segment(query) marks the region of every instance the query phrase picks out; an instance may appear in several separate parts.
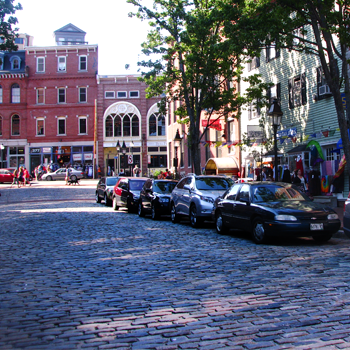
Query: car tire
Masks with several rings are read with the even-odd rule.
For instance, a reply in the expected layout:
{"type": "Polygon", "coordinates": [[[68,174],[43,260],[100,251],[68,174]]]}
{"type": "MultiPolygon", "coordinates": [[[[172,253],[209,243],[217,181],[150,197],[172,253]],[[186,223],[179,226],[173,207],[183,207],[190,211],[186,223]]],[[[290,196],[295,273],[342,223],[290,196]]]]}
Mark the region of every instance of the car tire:
{"type": "Polygon", "coordinates": [[[109,200],[106,193],[105,192],[104,198],[105,206],[110,206],[109,200]]]}
{"type": "Polygon", "coordinates": [[[70,178],[70,180],[75,181],[77,181],[77,176],[76,175],[72,175],[70,178]]]}
{"type": "Polygon", "coordinates": [[[252,234],[252,238],[255,243],[260,244],[265,243],[267,240],[267,235],[264,228],[264,222],[262,218],[258,217],[259,218],[254,219],[253,224],[252,234]]]}
{"type": "Polygon", "coordinates": [[[98,192],[96,192],[95,195],[95,199],[96,203],[101,203],[101,199],[98,194],[98,192]]]}
{"type": "Polygon", "coordinates": [[[143,207],[142,202],[143,201],[139,200],[138,211],[138,216],[140,217],[144,217],[145,215],[143,207]]]}
{"type": "Polygon", "coordinates": [[[131,202],[129,198],[128,197],[127,203],[127,207],[128,213],[133,213],[134,211],[134,209],[132,205],[131,206],[131,202]]]}
{"type": "Polygon", "coordinates": [[[176,223],[180,222],[180,220],[179,216],[176,212],[176,208],[173,202],[171,205],[171,219],[172,223],[176,223]]]}
{"type": "Polygon", "coordinates": [[[324,243],[328,241],[332,238],[333,234],[329,233],[323,233],[325,234],[317,235],[312,236],[313,240],[320,243],[324,243]]]}
{"type": "Polygon", "coordinates": [[[152,220],[158,220],[159,218],[159,213],[158,213],[154,204],[152,204],[151,209],[151,216],[152,220]]]}
{"type": "Polygon", "coordinates": [[[113,197],[113,201],[112,204],[113,210],[117,211],[119,208],[117,204],[117,200],[116,197],[113,197]]]}
{"type": "Polygon", "coordinates": [[[194,228],[198,228],[202,223],[202,221],[197,215],[197,209],[195,205],[193,203],[190,208],[189,217],[190,221],[190,225],[194,228]]]}
{"type": "Polygon", "coordinates": [[[51,177],[50,175],[46,177],[46,181],[52,181],[52,175],[51,177]]]}
{"type": "Polygon", "coordinates": [[[228,228],[225,226],[223,221],[222,214],[219,210],[216,214],[215,220],[215,224],[216,230],[218,234],[223,234],[228,232],[228,228]]]}

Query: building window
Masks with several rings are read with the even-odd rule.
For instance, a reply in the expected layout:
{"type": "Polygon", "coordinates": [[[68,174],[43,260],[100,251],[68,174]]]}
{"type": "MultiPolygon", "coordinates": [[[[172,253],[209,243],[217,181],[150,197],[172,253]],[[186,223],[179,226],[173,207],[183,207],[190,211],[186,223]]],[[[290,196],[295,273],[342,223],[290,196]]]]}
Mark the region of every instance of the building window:
{"type": "Polygon", "coordinates": [[[259,57],[255,57],[250,59],[252,60],[249,62],[248,63],[248,71],[250,71],[256,68],[260,67],[260,59],[259,57]]]}
{"type": "Polygon", "coordinates": [[[15,44],[24,44],[24,38],[15,38],[15,44]]]}
{"type": "Polygon", "coordinates": [[[79,134],[87,134],[87,118],[85,117],[79,117],[79,134]]]}
{"type": "Polygon", "coordinates": [[[277,50],[276,48],[276,44],[277,43],[273,42],[268,46],[267,45],[266,52],[266,62],[268,62],[276,58],[280,57],[280,50],[277,50]]]}
{"type": "Polygon", "coordinates": [[[44,104],[45,102],[44,96],[45,92],[45,89],[43,88],[37,88],[36,91],[37,104],[44,104]]]}
{"type": "Polygon", "coordinates": [[[66,56],[59,56],[58,59],[58,70],[59,72],[63,72],[66,71],[66,56]]]}
{"type": "Polygon", "coordinates": [[[118,91],[117,94],[117,98],[126,98],[127,96],[127,92],[125,91],[118,91]]]}
{"type": "Polygon", "coordinates": [[[45,120],[43,118],[40,118],[36,119],[36,134],[37,136],[41,136],[45,135],[45,120]]]}
{"type": "Polygon", "coordinates": [[[132,118],[132,136],[139,136],[139,119],[135,114],[132,118]]]}
{"type": "Polygon", "coordinates": [[[291,79],[290,78],[288,82],[289,92],[289,108],[293,109],[292,108],[307,104],[306,91],[306,78],[305,73],[302,74],[297,76],[291,79]]]}
{"type": "Polygon", "coordinates": [[[255,100],[251,102],[248,108],[248,119],[250,120],[260,118],[260,108],[257,100],[255,100]]]}
{"type": "Polygon", "coordinates": [[[36,71],[39,72],[45,72],[45,58],[43,57],[37,57],[37,62],[36,71]]]}
{"type": "Polygon", "coordinates": [[[11,90],[11,103],[20,103],[20,86],[16,83],[12,85],[11,90]]]}
{"type": "Polygon", "coordinates": [[[79,70],[82,71],[86,71],[87,69],[87,56],[79,56],[79,70]]]}
{"type": "Polygon", "coordinates": [[[66,101],[66,89],[64,88],[58,88],[58,103],[65,103],[66,101]]]}
{"type": "Polygon", "coordinates": [[[317,70],[317,96],[318,100],[319,100],[332,96],[332,94],[328,85],[326,81],[324,73],[322,67],[318,67],[317,70]]]}
{"type": "Polygon", "coordinates": [[[267,92],[268,97],[269,101],[269,105],[271,105],[273,103],[274,99],[277,99],[280,104],[281,100],[281,87],[280,83],[279,83],[270,87],[267,92]]]}
{"type": "Polygon", "coordinates": [[[162,167],[166,168],[167,164],[167,155],[165,154],[163,155],[150,155],[150,163],[148,164],[148,168],[155,168],[162,167]]]}
{"type": "Polygon", "coordinates": [[[113,118],[111,116],[107,116],[105,123],[105,131],[106,137],[113,137],[113,118]]]}
{"type": "Polygon", "coordinates": [[[140,120],[138,116],[134,114],[125,114],[121,113],[119,114],[111,114],[106,117],[105,124],[105,133],[106,137],[112,137],[133,136],[140,136],[140,120]]]}
{"type": "Polygon", "coordinates": [[[139,91],[130,91],[129,93],[129,97],[132,98],[138,98],[139,96],[139,91]]]}
{"type": "Polygon", "coordinates": [[[130,117],[127,115],[125,115],[123,119],[123,136],[130,136],[130,117]]]}
{"type": "Polygon", "coordinates": [[[17,115],[13,115],[11,119],[11,134],[12,136],[16,136],[20,135],[20,117],[17,115]]]}
{"type": "Polygon", "coordinates": [[[0,103],[3,103],[3,90],[1,84],[0,87],[0,103]]]}
{"type": "Polygon", "coordinates": [[[115,92],[113,91],[105,91],[105,98],[109,99],[110,98],[114,99],[115,97],[115,92]]]}
{"type": "Polygon", "coordinates": [[[80,87],[79,90],[79,102],[82,103],[87,102],[87,88],[85,87],[80,87]]]}
{"type": "Polygon", "coordinates": [[[58,119],[58,135],[66,135],[66,119],[63,117],[59,118],[58,119]]]}
{"type": "Polygon", "coordinates": [[[2,136],[2,118],[0,115],[0,136],[2,136]]]}
{"type": "Polygon", "coordinates": [[[13,58],[12,56],[10,60],[11,64],[11,68],[12,70],[16,70],[20,69],[20,60],[17,56],[13,56],[13,58]]]}
{"type": "Polygon", "coordinates": [[[149,136],[165,136],[165,117],[161,115],[158,114],[160,113],[154,113],[156,114],[152,114],[149,119],[149,136]]]}

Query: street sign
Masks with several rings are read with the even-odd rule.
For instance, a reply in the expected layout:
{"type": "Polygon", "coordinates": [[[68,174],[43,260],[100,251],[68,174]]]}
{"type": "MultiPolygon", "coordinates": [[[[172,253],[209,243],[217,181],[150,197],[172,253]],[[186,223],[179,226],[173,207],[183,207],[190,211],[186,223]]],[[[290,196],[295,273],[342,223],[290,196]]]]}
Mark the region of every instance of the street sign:
{"type": "Polygon", "coordinates": [[[128,162],[129,166],[131,164],[133,164],[133,155],[128,155],[128,162]]]}

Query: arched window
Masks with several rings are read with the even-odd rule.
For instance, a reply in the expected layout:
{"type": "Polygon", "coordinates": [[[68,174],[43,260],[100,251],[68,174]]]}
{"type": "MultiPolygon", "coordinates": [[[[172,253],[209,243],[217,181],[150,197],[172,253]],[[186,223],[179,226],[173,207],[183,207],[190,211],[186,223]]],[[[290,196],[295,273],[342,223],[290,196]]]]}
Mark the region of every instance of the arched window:
{"type": "Polygon", "coordinates": [[[123,119],[123,136],[130,136],[130,117],[127,115],[125,115],[123,119]]]}
{"type": "Polygon", "coordinates": [[[13,115],[11,119],[11,132],[12,136],[16,136],[20,135],[20,117],[17,115],[13,115]]]}
{"type": "Polygon", "coordinates": [[[132,136],[139,136],[139,119],[135,114],[132,118],[132,136]]]}
{"type": "Polygon", "coordinates": [[[20,88],[19,84],[16,83],[12,85],[11,90],[11,103],[20,103],[20,88]]]}
{"type": "Polygon", "coordinates": [[[114,136],[117,137],[122,135],[121,118],[118,114],[116,117],[115,115],[114,124],[114,136]]]}
{"type": "Polygon", "coordinates": [[[113,119],[110,115],[108,116],[107,117],[105,123],[105,131],[106,137],[113,137],[113,119]]]}
{"type": "Polygon", "coordinates": [[[11,69],[14,70],[19,70],[20,68],[21,59],[17,56],[12,56],[10,59],[11,65],[11,69]]]}
{"type": "Polygon", "coordinates": [[[149,119],[149,136],[157,136],[157,123],[156,116],[153,114],[152,114],[149,119]]]}
{"type": "Polygon", "coordinates": [[[165,136],[165,117],[161,115],[161,116],[158,117],[158,136],[165,136]]]}

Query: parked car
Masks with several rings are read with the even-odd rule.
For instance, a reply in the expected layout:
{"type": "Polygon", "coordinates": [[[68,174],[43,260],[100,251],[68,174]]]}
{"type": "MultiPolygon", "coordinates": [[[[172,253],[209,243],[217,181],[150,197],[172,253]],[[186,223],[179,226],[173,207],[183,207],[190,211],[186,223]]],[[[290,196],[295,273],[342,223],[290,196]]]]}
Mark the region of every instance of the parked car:
{"type": "Polygon", "coordinates": [[[257,243],[264,243],[271,236],[285,237],[289,236],[296,237],[312,236],[314,240],[321,242],[325,242],[331,239],[332,235],[338,231],[341,225],[338,215],[331,208],[319,203],[313,202],[303,193],[299,192],[298,188],[291,184],[284,183],[264,182],[252,182],[248,183],[236,184],[221,197],[216,200],[213,211],[213,216],[217,232],[222,233],[232,228],[249,231],[252,235],[253,240],[257,243]]]}
{"type": "Polygon", "coordinates": [[[138,215],[141,217],[145,215],[150,213],[153,220],[157,219],[162,215],[170,215],[170,195],[177,183],[177,180],[155,179],[148,179],[145,183],[140,193],[140,197],[138,207],[138,215]]]}
{"type": "Polygon", "coordinates": [[[111,176],[107,177],[102,177],[97,184],[96,190],[95,193],[95,197],[96,203],[101,203],[101,200],[104,200],[106,206],[110,206],[112,205],[113,195],[113,190],[119,178],[120,177],[114,176],[111,176]]]}
{"type": "Polygon", "coordinates": [[[1,170],[0,168],[0,183],[12,183],[13,181],[13,171],[10,171],[12,170],[6,168],[2,168],[1,170]]]}
{"type": "Polygon", "coordinates": [[[171,219],[174,223],[179,221],[182,216],[189,217],[191,226],[193,227],[197,227],[205,220],[211,220],[211,215],[215,199],[224,193],[227,189],[233,185],[233,180],[230,178],[222,176],[214,176],[189,174],[179,182],[171,194],[171,219]]]}
{"type": "MultiPolygon", "coordinates": [[[[48,173],[43,174],[41,178],[43,180],[49,181],[58,180],[64,180],[66,175],[66,168],[60,168],[54,172],[48,173]]],[[[84,173],[73,168],[70,168],[71,173],[70,174],[70,179],[74,180],[79,180],[83,178],[84,173]]]]}
{"type": "Polygon", "coordinates": [[[135,212],[137,211],[140,194],[142,188],[144,184],[148,178],[144,177],[131,177],[129,178],[125,177],[121,177],[118,181],[113,190],[113,203],[112,205],[114,210],[118,210],[120,206],[121,207],[126,207],[129,212],[135,212]]]}
{"type": "Polygon", "coordinates": [[[251,182],[255,180],[252,178],[240,178],[236,180],[235,183],[240,183],[251,182]]]}
{"type": "Polygon", "coordinates": [[[343,225],[343,229],[345,234],[350,238],[350,191],[347,199],[344,204],[343,225]]]}

